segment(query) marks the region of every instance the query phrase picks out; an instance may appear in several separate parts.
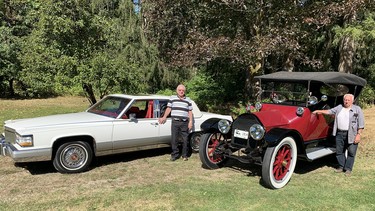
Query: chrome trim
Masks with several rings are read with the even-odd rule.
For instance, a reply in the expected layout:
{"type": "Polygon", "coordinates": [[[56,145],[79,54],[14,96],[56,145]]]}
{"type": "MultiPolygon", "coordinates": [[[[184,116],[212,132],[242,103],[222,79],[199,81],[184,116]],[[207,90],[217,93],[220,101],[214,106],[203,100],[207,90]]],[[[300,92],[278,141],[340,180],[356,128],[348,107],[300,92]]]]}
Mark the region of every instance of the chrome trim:
{"type": "Polygon", "coordinates": [[[125,148],[119,149],[114,149],[113,152],[115,154],[123,153],[128,152],[138,151],[152,149],[163,148],[170,147],[170,144],[152,144],[154,145],[138,146],[125,148]]]}
{"type": "Polygon", "coordinates": [[[1,133],[0,135],[0,156],[5,156],[5,149],[4,151],[5,145],[5,138],[1,133]]]}
{"type": "Polygon", "coordinates": [[[47,161],[51,160],[52,150],[48,148],[42,149],[34,149],[22,150],[22,151],[17,149],[11,144],[4,142],[6,141],[1,141],[0,143],[1,151],[1,155],[10,157],[16,162],[30,162],[43,161],[47,161]]]}

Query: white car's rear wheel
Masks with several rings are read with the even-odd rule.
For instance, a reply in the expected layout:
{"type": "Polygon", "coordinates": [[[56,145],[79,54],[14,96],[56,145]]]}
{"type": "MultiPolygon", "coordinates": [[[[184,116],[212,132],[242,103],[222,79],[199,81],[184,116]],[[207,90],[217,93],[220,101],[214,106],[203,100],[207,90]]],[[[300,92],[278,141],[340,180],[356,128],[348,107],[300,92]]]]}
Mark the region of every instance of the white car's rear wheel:
{"type": "Polygon", "coordinates": [[[75,142],[70,142],[62,144],[57,150],[56,154],[53,161],[53,164],[56,169],[57,170],[62,173],[78,173],[87,170],[92,160],[93,154],[92,150],[90,146],[87,142],[77,141],[75,142]]]}
{"type": "Polygon", "coordinates": [[[201,139],[202,133],[198,133],[200,132],[197,133],[193,133],[190,138],[190,146],[193,152],[197,153],[198,151],[199,153],[199,146],[201,139]]]}

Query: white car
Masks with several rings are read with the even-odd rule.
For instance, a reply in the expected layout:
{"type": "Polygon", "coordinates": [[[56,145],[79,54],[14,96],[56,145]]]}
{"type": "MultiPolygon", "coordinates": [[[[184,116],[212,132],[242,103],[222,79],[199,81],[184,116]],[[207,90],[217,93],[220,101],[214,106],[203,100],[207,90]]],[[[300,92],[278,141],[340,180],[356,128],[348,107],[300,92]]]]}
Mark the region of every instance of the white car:
{"type": "MultiPolygon", "coordinates": [[[[94,156],[99,156],[154,148],[169,147],[171,140],[171,118],[167,118],[166,124],[158,124],[158,118],[163,115],[169,100],[169,96],[136,96],[120,94],[113,94],[106,97],[83,112],[48,116],[35,118],[12,120],[5,121],[4,133],[0,138],[0,154],[4,156],[10,156],[16,163],[52,160],[55,169],[62,173],[77,173],[87,170],[94,156]]],[[[225,118],[232,122],[231,116],[202,112],[193,101],[194,126],[190,134],[191,147],[194,151],[198,150],[201,132],[201,125],[204,121],[208,128],[212,120],[225,118]]]]}

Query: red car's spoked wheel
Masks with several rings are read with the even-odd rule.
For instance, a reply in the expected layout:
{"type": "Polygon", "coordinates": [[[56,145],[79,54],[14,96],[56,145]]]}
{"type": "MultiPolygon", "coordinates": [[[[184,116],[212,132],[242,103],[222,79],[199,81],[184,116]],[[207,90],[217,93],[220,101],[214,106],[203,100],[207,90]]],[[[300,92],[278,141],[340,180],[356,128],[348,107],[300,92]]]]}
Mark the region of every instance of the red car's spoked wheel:
{"type": "Polygon", "coordinates": [[[200,161],[201,159],[203,165],[211,169],[216,169],[222,167],[222,166],[228,158],[224,156],[224,144],[225,146],[227,140],[225,138],[222,134],[218,133],[204,133],[201,137],[201,139],[199,147],[199,153],[200,161]]]}
{"type": "Polygon", "coordinates": [[[275,161],[273,165],[274,166],[273,169],[274,178],[277,180],[282,180],[285,176],[288,173],[291,161],[291,151],[289,146],[282,146],[277,153],[275,161]]]}
{"type": "Polygon", "coordinates": [[[275,146],[269,147],[267,148],[263,159],[262,168],[262,179],[266,186],[272,189],[276,189],[284,187],[290,180],[295,168],[297,159],[297,146],[295,140],[291,137],[285,137],[275,146]]]}
{"type": "Polygon", "coordinates": [[[209,143],[207,149],[207,155],[212,162],[217,163],[221,161],[222,160],[222,156],[217,155],[215,152],[215,151],[220,144],[220,136],[218,139],[218,134],[213,134],[215,135],[212,135],[209,143]]]}

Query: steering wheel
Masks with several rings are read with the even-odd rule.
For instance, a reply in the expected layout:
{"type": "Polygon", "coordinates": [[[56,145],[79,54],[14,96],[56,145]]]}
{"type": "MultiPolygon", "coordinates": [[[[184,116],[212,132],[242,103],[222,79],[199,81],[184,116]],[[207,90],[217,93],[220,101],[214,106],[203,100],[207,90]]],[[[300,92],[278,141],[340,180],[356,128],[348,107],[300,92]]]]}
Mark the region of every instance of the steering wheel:
{"type": "Polygon", "coordinates": [[[276,93],[272,92],[274,93],[271,93],[270,97],[271,97],[272,102],[277,103],[281,103],[287,101],[287,97],[281,94],[276,93]]]}

